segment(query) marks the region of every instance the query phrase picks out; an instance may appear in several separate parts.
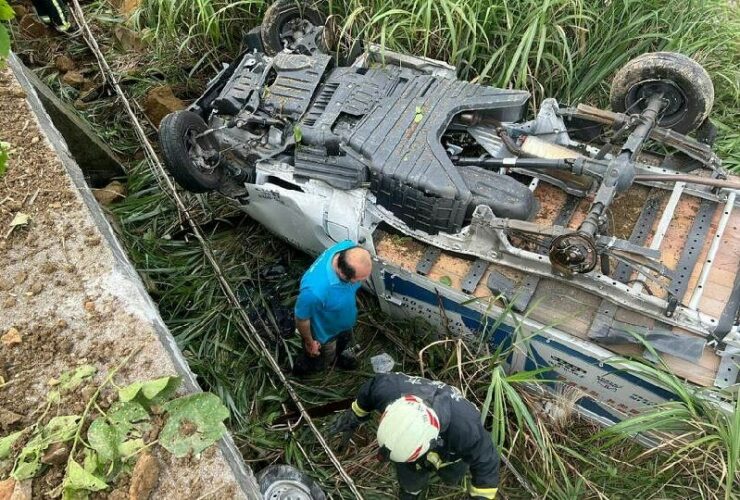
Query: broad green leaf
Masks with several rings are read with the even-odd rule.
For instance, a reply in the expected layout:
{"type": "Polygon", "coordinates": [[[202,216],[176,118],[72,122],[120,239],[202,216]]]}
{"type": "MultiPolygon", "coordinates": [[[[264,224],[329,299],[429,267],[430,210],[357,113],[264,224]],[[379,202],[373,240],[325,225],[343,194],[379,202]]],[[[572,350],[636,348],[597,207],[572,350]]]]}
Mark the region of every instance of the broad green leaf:
{"type": "Polygon", "coordinates": [[[229,417],[229,411],[215,394],[209,393],[198,393],[179,398],[165,404],[164,408],[168,415],[168,419],[160,435],[160,444],[177,457],[183,457],[191,453],[199,453],[214,443],[223,436],[226,431],[223,421],[229,417]]]}
{"type": "Polygon", "coordinates": [[[98,456],[96,452],[88,448],[84,448],[84,458],[83,467],[88,473],[94,474],[98,467],[99,463],[98,456]]]}
{"type": "Polygon", "coordinates": [[[135,426],[135,424],[147,421],[149,420],[149,415],[144,407],[140,404],[135,402],[130,401],[128,402],[118,402],[112,405],[106,416],[108,421],[113,426],[120,436],[125,437],[135,426]]]}
{"type": "Polygon", "coordinates": [[[124,442],[120,444],[118,451],[121,457],[124,458],[130,457],[135,454],[145,446],[143,439],[139,438],[137,439],[132,439],[124,442]]]}
{"type": "Polygon", "coordinates": [[[293,133],[294,139],[296,143],[300,143],[302,140],[302,131],[300,127],[296,125],[293,129],[293,133]]]}
{"type": "Polygon", "coordinates": [[[89,365],[82,365],[73,370],[66,372],[60,377],[59,383],[61,391],[71,391],[78,387],[82,383],[84,379],[91,377],[97,371],[96,367],[89,365]]]}
{"type": "Polygon", "coordinates": [[[81,417],[77,415],[71,415],[67,416],[59,416],[52,418],[42,431],[42,435],[48,440],[47,445],[52,443],[68,441],[73,438],[77,430],[78,424],[81,417]]]}
{"type": "Polygon", "coordinates": [[[7,458],[10,454],[10,451],[13,445],[23,433],[23,431],[18,431],[8,435],[4,437],[0,438],[0,460],[7,458]]]}
{"type": "Polygon", "coordinates": [[[15,16],[15,12],[5,0],[0,0],[0,21],[7,21],[13,19],[15,16]]]}
{"type": "Polygon", "coordinates": [[[10,47],[10,39],[9,34],[5,26],[0,23],[0,58],[4,58],[9,55],[10,47]]]}
{"type": "Polygon", "coordinates": [[[423,117],[423,112],[421,107],[417,106],[415,111],[414,122],[414,123],[418,123],[422,121],[423,117]]]}
{"type": "Polygon", "coordinates": [[[108,486],[103,480],[87,471],[74,460],[70,460],[67,468],[67,472],[63,484],[65,490],[76,490],[99,491],[107,488],[108,486]]]}
{"type": "Polygon", "coordinates": [[[118,458],[118,449],[121,438],[115,428],[108,423],[102,415],[92,422],[87,433],[88,442],[91,448],[96,451],[99,458],[104,462],[112,462],[118,458]]]}
{"type": "Polygon", "coordinates": [[[40,455],[31,458],[29,457],[25,457],[23,462],[20,461],[22,457],[19,457],[18,462],[11,475],[16,481],[21,481],[35,477],[39,472],[41,468],[40,455]]]}
{"type": "Polygon", "coordinates": [[[112,406],[107,415],[97,418],[89,427],[87,436],[90,447],[96,451],[100,460],[104,463],[114,462],[133,453],[145,445],[142,439],[130,439],[140,437],[145,429],[141,424],[145,423],[148,428],[149,413],[138,403],[130,402],[118,402],[112,406]]]}
{"type": "Polygon", "coordinates": [[[144,401],[160,402],[173,393],[177,388],[182,380],[178,377],[164,377],[144,382],[135,382],[119,390],[119,399],[123,402],[131,401],[141,396],[144,401]]]}
{"type": "Polygon", "coordinates": [[[441,276],[439,280],[440,283],[447,286],[451,286],[452,285],[452,281],[450,277],[445,275],[446,276],[441,276]]]}

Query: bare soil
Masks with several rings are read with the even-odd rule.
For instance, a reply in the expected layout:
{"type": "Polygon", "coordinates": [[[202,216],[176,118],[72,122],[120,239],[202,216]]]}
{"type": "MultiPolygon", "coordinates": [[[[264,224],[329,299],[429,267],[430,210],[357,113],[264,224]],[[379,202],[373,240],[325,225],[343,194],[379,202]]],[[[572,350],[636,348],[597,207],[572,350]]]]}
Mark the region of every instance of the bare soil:
{"type": "MultiPolygon", "coordinates": [[[[94,380],[65,395],[50,408],[42,423],[57,415],[81,414],[96,385],[128,356],[133,355],[114,380],[119,385],[177,373],[174,366],[159,340],[153,326],[154,311],[134,287],[131,277],[124,274],[56,154],[39,128],[34,115],[25,101],[25,94],[7,67],[0,74],[0,139],[13,145],[7,171],[0,181],[0,357],[0,437],[35,423],[42,413],[51,382],[62,373],[82,364],[91,364],[98,368],[94,380]],[[10,225],[20,215],[29,217],[26,225],[10,225]]],[[[140,492],[154,489],[152,494],[136,498],[233,498],[241,496],[232,474],[219,449],[214,446],[197,458],[176,459],[155,445],[151,463],[160,468],[155,488],[152,479],[152,467],[142,465],[135,482],[140,492]]],[[[32,483],[33,498],[58,497],[64,462],[50,457],[49,464],[32,483]]],[[[130,489],[127,478],[95,497],[127,498],[130,489]]],[[[99,405],[104,409],[115,398],[112,390],[103,390],[99,405]]],[[[12,463],[0,463],[0,480],[8,476],[12,463]]],[[[146,440],[156,439],[161,420],[146,440]]]]}

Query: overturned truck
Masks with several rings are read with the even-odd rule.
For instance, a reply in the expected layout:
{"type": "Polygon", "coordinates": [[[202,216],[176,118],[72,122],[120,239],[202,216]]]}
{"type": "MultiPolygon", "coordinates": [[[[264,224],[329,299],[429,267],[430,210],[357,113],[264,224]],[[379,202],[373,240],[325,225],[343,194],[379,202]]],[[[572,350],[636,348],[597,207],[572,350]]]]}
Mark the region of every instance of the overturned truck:
{"type": "Polygon", "coordinates": [[[550,366],[549,376],[585,391],[577,406],[587,416],[607,425],[674,396],[650,379],[615,369],[604,361],[617,355],[642,356],[655,363],[654,351],[672,372],[697,386],[725,388],[738,383],[740,284],[740,217],[737,197],[740,181],[726,172],[711,148],[715,132],[709,119],[714,90],[707,72],[696,62],[677,53],[647,53],[629,62],[615,76],[611,91],[611,112],[589,106],[561,107],[555,99],[544,99],[534,119],[526,120],[529,92],[499,89],[457,80],[455,68],[439,61],[392,52],[376,46],[340,55],[330,52],[329,33],[318,10],[279,0],[268,11],[262,25],[246,35],[248,50],[213,79],[206,91],[190,108],[167,116],[160,126],[160,140],[168,169],[181,186],[193,192],[217,191],[239,203],[249,215],[298,248],[314,255],[348,237],[372,252],[377,262],[367,285],[390,315],[417,316],[463,336],[477,336],[488,327],[492,344],[522,342],[508,361],[511,371],[550,366]]]}

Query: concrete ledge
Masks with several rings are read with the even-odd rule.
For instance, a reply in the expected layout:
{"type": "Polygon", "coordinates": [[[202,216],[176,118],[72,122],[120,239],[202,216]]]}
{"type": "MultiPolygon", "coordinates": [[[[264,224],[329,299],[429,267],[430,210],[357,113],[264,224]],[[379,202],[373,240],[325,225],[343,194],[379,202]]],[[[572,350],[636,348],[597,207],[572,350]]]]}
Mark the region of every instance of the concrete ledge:
{"type": "MultiPolygon", "coordinates": [[[[0,83],[13,85],[13,75],[19,86],[17,94],[0,97],[6,124],[0,119],[0,139],[11,142],[14,150],[5,175],[0,183],[0,306],[0,335],[13,328],[20,332],[21,343],[11,346],[0,346],[4,377],[14,383],[10,401],[4,388],[0,393],[0,406],[23,415],[43,401],[48,387],[45,382],[80,363],[87,362],[98,366],[100,374],[118,365],[126,354],[136,348],[141,349],[120,372],[121,383],[173,374],[181,375],[185,392],[201,391],[196,379],[86,183],[83,175],[24,72],[23,64],[12,54],[7,69],[0,72],[0,83]],[[29,215],[31,223],[26,227],[13,229],[4,241],[11,219],[19,212],[29,215]],[[9,130],[12,123],[18,124],[18,131],[9,130]]],[[[158,488],[150,498],[261,498],[253,473],[244,463],[231,437],[227,435],[220,443],[197,459],[176,459],[165,453],[160,454],[163,470],[158,488]]]]}

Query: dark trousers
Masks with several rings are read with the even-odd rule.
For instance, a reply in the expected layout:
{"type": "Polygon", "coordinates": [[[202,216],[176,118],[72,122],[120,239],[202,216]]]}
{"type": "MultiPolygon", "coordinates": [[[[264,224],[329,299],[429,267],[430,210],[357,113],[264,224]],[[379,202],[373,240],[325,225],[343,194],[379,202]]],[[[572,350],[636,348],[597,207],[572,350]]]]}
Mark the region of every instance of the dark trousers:
{"type": "MultiPolygon", "coordinates": [[[[421,464],[415,463],[394,463],[399,484],[399,498],[402,500],[423,500],[426,496],[426,492],[432,471],[421,464]]],[[[458,461],[445,465],[436,470],[436,473],[444,483],[452,486],[460,484],[468,470],[468,465],[460,459],[458,461]]]]}
{"type": "Polygon", "coordinates": [[[33,0],[33,4],[39,16],[44,17],[48,17],[53,25],[62,27],[68,22],[66,8],[66,0],[33,0]]]}
{"type": "Polygon", "coordinates": [[[342,353],[352,344],[352,331],[348,330],[341,333],[330,342],[321,345],[319,356],[311,357],[306,353],[304,348],[294,362],[293,371],[294,375],[304,375],[323,371],[334,364],[342,353]]]}

